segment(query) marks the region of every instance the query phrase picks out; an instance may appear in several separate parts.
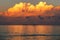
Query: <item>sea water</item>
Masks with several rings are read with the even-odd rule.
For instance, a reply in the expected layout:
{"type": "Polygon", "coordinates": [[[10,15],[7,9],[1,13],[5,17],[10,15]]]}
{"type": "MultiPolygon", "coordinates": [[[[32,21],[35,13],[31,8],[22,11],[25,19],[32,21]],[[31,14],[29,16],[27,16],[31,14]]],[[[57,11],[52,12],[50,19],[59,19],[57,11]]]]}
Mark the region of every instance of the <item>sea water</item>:
{"type": "Polygon", "coordinates": [[[59,37],[60,33],[60,26],[58,25],[0,25],[0,40],[60,40],[60,35],[59,37]]]}

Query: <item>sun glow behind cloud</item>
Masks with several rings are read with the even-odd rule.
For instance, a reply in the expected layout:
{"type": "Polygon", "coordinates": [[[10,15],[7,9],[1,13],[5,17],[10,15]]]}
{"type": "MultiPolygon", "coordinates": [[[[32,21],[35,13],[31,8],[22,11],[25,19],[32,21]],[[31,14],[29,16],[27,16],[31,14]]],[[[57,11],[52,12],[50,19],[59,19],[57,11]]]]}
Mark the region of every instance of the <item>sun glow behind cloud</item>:
{"type": "Polygon", "coordinates": [[[38,4],[34,5],[30,3],[22,2],[18,3],[20,4],[16,4],[12,7],[8,9],[8,10],[1,14],[0,12],[0,15],[8,16],[9,17],[13,17],[26,16],[39,16],[37,15],[44,16],[54,16],[56,14],[60,14],[60,6],[54,6],[51,4],[47,5],[47,3],[45,2],[39,2],[38,4]]]}

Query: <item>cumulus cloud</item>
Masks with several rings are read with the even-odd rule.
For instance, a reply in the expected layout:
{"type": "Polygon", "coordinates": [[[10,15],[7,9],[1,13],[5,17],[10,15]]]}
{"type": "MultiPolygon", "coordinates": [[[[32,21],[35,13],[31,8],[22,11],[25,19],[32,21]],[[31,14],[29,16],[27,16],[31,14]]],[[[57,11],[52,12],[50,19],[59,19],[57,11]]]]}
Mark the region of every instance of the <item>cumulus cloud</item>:
{"type": "Polygon", "coordinates": [[[35,5],[34,5],[30,3],[21,2],[18,4],[16,4],[12,7],[8,9],[8,10],[4,12],[4,16],[19,17],[20,16],[39,16],[37,15],[46,16],[52,16],[56,14],[60,14],[60,6],[54,6],[51,4],[47,5],[47,3],[45,2],[40,2],[35,5]]]}
{"type": "Polygon", "coordinates": [[[6,11],[2,12],[0,12],[0,17],[1,21],[0,19],[0,24],[5,24],[3,23],[12,24],[60,24],[60,4],[59,6],[55,6],[51,4],[47,4],[46,2],[40,2],[35,5],[34,5],[30,3],[20,2],[19,4],[15,4],[14,6],[10,8],[6,11]],[[2,17],[1,18],[1,16],[2,16],[2,17]]]}

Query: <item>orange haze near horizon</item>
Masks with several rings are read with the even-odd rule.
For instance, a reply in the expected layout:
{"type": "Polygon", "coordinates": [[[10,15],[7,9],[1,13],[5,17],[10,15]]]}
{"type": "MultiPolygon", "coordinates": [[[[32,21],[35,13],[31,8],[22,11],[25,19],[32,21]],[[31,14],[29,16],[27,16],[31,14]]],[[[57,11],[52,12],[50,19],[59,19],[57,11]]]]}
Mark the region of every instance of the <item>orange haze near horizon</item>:
{"type": "Polygon", "coordinates": [[[22,2],[18,3],[20,4],[15,4],[14,6],[10,8],[6,11],[2,12],[0,12],[0,16],[3,16],[14,17],[27,16],[39,16],[37,15],[44,16],[55,16],[56,14],[60,14],[60,5],[58,6],[54,6],[51,4],[47,5],[47,3],[45,2],[39,2],[38,4],[34,5],[30,3],[22,2]]]}

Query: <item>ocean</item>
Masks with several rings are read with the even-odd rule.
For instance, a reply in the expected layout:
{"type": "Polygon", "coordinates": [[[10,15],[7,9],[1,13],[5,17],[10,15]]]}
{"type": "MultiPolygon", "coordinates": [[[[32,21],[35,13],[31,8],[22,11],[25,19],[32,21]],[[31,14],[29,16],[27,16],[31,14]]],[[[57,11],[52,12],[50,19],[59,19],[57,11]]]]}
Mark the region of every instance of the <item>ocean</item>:
{"type": "Polygon", "coordinates": [[[0,40],[60,40],[60,25],[0,25],[0,40]]]}

